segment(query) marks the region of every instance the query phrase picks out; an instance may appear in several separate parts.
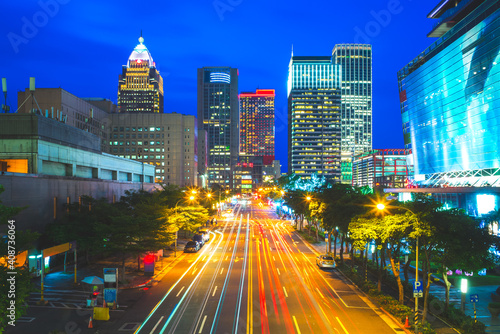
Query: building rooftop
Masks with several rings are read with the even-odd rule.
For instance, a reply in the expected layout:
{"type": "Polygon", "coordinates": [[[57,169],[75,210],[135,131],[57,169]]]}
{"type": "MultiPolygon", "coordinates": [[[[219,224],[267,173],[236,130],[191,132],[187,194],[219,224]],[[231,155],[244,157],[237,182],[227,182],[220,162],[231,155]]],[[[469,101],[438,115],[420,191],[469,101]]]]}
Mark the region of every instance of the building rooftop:
{"type": "Polygon", "coordinates": [[[130,66],[130,63],[134,61],[139,63],[142,61],[148,61],[148,63],[150,67],[154,66],[154,63],[151,54],[143,43],[145,39],[141,36],[139,39],[139,44],[135,47],[128,60],[128,66],[130,66]]]}

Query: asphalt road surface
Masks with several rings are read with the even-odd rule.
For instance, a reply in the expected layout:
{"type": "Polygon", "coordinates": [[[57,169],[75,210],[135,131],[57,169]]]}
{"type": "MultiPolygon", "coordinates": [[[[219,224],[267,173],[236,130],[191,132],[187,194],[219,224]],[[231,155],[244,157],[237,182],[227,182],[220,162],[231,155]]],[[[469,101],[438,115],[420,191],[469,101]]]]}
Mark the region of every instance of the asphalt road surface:
{"type": "Polygon", "coordinates": [[[22,324],[8,333],[49,333],[41,328],[56,328],[67,333],[135,333],[140,334],[183,333],[360,333],[397,333],[402,331],[345,280],[335,269],[323,270],[318,268],[315,261],[318,254],[301,240],[289,223],[278,219],[269,207],[258,204],[236,205],[231,213],[227,213],[212,230],[210,240],[195,254],[183,254],[175,266],[164,276],[159,284],[137,296],[125,310],[112,311],[110,321],[94,321],[94,328],[88,329],[88,314],[83,315],[84,310],[74,309],[29,309],[28,316],[38,320],[22,324]]]}

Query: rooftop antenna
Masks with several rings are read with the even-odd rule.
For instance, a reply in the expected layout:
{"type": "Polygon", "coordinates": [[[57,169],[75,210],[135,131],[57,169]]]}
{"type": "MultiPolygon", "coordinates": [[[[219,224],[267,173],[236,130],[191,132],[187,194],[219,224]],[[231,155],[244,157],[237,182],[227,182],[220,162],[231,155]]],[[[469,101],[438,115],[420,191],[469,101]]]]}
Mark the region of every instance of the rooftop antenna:
{"type": "Polygon", "coordinates": [[[6,103],[2,105],[2,109],[6,114],[10,109],[10,108],[7,104],[7,85],[6,78],[2,78],[2,89],[4,96],[5,102],[6,103]]]}
{"type": "Polygon", "coordinates": [[[292,43],[291,56],[292,58],[293,56],[293,45],[292,43]]]}

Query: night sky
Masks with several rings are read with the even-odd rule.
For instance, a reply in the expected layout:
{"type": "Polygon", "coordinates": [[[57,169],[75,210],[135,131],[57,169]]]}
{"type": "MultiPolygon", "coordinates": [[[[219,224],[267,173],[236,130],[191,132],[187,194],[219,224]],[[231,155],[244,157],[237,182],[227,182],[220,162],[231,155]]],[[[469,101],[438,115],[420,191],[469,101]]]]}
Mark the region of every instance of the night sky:
{"type": "Polygon", "coordinates": [[[118,76],[136,44],[142,28],[145,45],[149,50],[164,80],[165,111],[196,115],[197,111],[196,69],[205,66],[231,66],[239,69],[239,91],[253,91],[257,88],[276,89],[276,158],[281,160],[282,172],[287,172],[287,103],[286,90],[287,72],[292,46],[296,56],[329,56],[335,44],[360,42],[373,44],[373,148],[403,148],[403,141],[397,82],[397,72],[435,40],[426,37],[435,21],[425,17],[438,4],[438,0],[341,1],[323,0],[295,1],[230,0],[160,1],[29,0],[25,1],[3,1],[0,5],[0,77],[6,77],[8,84],[8,102],[13,112],[17,107],[17,92],[28,87],[29,77],[34,76],[38,88],[60,87],[79,97],[105,97],[116,103],[117,97],[118,76]]]}

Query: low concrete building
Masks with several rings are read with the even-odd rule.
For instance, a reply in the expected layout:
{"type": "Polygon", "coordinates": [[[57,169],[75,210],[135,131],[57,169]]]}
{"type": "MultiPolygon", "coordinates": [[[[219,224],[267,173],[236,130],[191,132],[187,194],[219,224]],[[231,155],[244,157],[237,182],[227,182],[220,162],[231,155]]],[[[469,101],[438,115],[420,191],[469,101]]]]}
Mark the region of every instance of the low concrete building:
{"type": "Polygon", "coordinates": [[[41,231],[45,225],[58,217],[62,212],[64,204],[77,201],[80,196],[87,195],[96,198],[105,198],[109,201],[119,200],[126,190],[150,190],[154,189],[155,167],[101,152],[100,138],[88,132],[71,127],[59,121],[36,114],[0,114],[0,163],[1,170],[0,183],[6,190],[0,197],[4,205],[19,207],[28,206],[16,218],[19,228],[28,228],[41,231]]]}
{"type": "Polygon", "coordinates": [[[108,114],[109,110],[116,110],[116,106],[110,100],[91,98],[85,100],[78,97],[61,88],[37,88],[33,93],[27,88],[23,91],[18,92],[18,113],[26,114],[31,113],[36,110],[46,117],[61,121],[71,126],[88,132],[100,137],[103,149],[108,136],[107,131],[109,125],[109,118],[108,114]]]}

